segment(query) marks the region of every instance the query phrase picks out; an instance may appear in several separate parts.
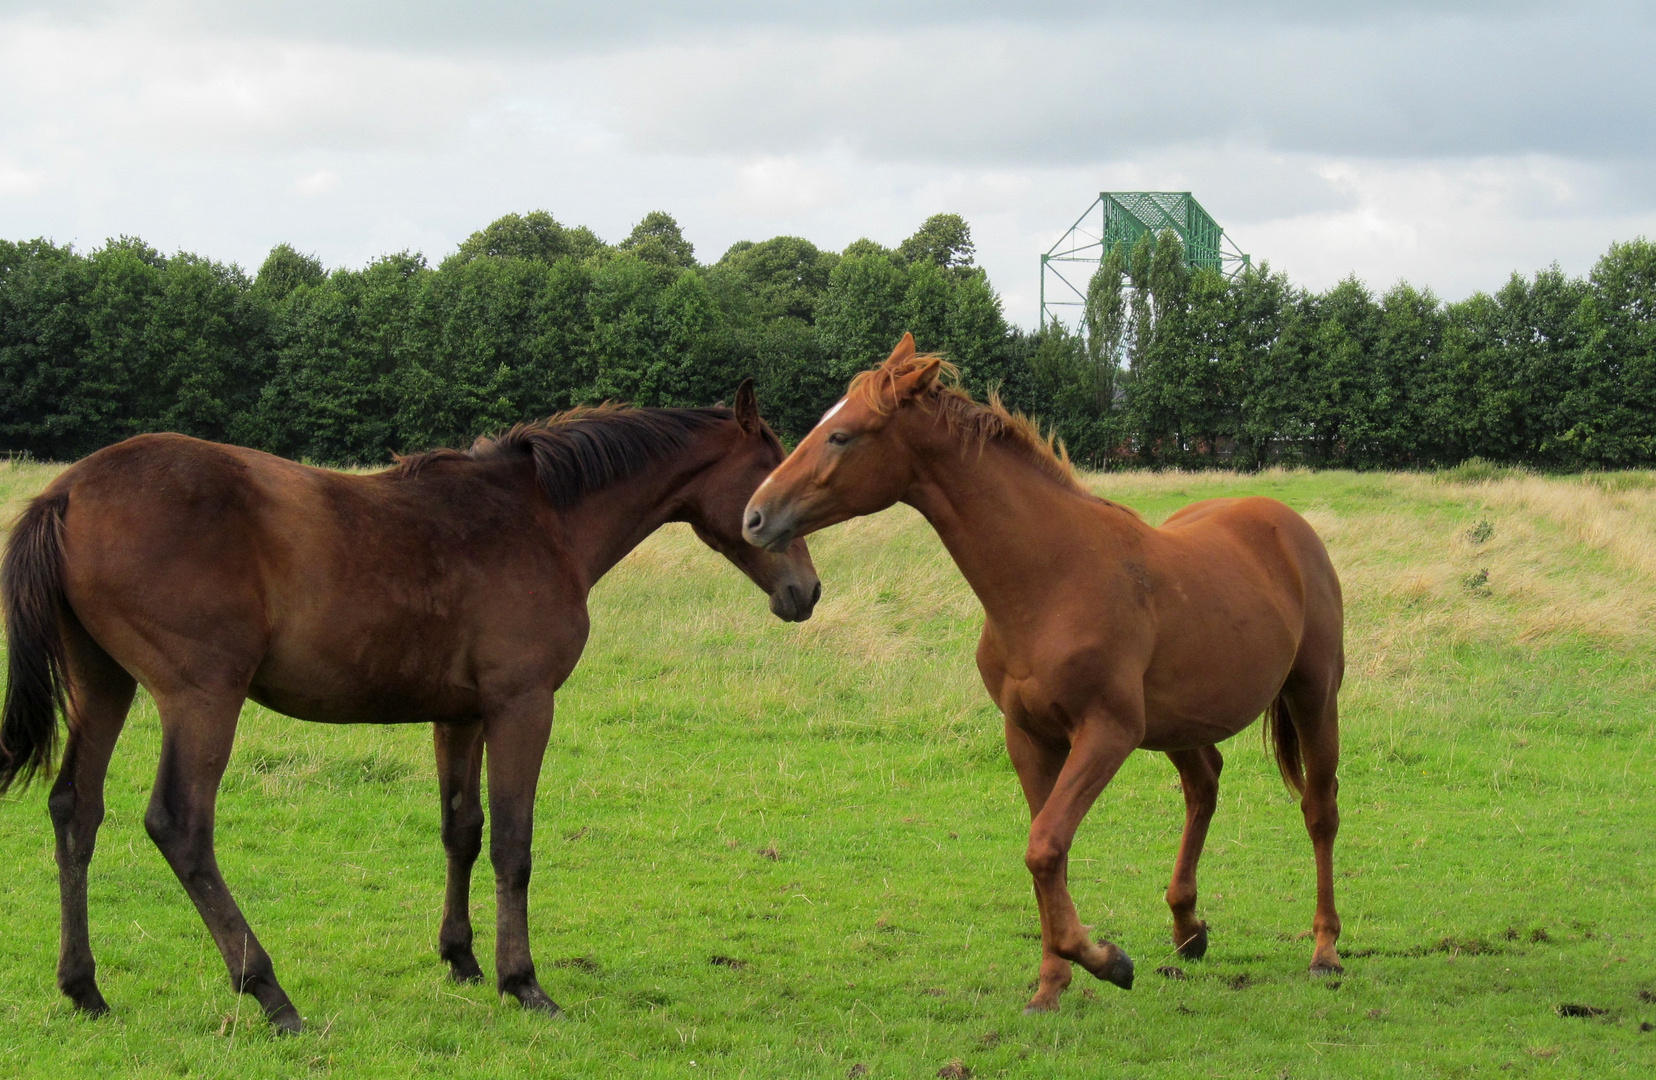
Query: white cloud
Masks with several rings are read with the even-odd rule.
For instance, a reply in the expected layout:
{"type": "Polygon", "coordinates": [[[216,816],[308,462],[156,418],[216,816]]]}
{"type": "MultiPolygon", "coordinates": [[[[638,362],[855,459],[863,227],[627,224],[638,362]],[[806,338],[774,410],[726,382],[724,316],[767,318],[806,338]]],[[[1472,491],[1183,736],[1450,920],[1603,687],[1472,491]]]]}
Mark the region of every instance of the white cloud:
{"type": "Polygon", "coordinates": [[[0,162],[0,198],[28,197],[36,194],[43,188],[45,177],[40,173],[15,167],[0,162]]]}
{"type": "Polygon", "coordinates": [[[843,203],[845,196],[844,186],[835,170],[827,166],[812,166],[793,156],[759,158],[739,167],[737,173],[738,185],[732,196],[732,208],[740,212],[779,217],[818,210],[843,203]]]}
{"type": "Polygon", "coordinates": [[[0,100],[6,105],[0,133],[47,143],[136,148],[151,154],[202,151],[244,155],[296,149],[325,148],[350,150],[432,143],[461,126],[469,114],[499,90],[486,66],[445,59],[288,41],[228,40],[162,33],[146,22],[122,20],[87,28],[57,26],[32,19],[0,25],[0,100]]]}
{"type": "Polygon", "coordinates": [[[295,181],[292,189],[298,194],[306,196],[320,196],[336,188],[339,183],[339,175],[330,169],[322,169],[302,176],[295,181]]]}

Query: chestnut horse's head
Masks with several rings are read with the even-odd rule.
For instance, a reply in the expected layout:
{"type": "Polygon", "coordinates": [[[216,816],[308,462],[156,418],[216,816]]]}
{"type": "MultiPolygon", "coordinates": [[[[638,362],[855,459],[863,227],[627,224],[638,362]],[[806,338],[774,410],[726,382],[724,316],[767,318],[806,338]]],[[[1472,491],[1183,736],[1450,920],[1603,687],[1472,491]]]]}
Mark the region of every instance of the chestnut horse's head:
{"type": "Polygon", "coordinates": [[[780,442],[759,415],[752,380],[746,378],[737,391],[733,409],[736,429],[731,447],[688,486],[679,519],[688,522],[702,541],[725,556],[770,596],[771,611],[781,619],[798,622],[809,618],[821,593],[821,585],[804,541],[796,538],[765,550],[745,542],[743,532],[744,507],[757,488],[785,457],[780,442]]]}
{"type": "Polygon", "coordinates": [[[742,531],[749,543],[772,550],[782,550],[802,536],[853,517],[875,513],[900,500],[913,481],[913,458],[896,426],[907,408],[933,389],[945,365],[940,357],[916,354],[913,337],[907,333],[885,363],[856,377],[840,400],[753,495],[746,508],[742,531]]]}

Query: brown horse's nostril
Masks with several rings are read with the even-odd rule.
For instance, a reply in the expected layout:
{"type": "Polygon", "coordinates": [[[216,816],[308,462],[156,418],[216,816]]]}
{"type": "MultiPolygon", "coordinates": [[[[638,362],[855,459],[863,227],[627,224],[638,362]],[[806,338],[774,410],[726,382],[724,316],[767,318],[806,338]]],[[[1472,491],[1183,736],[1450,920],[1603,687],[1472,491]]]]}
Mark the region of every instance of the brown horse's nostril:
{"type": "Polygon", "coordinates": [[[755,509],[748,516],[746,524],[749,530],[756,530],[762,525],[763,517],[761,510],[755,509]]]}
{"type": "Polygon", "coordinates": [[[821,598],[822,588],[819,580],[814,586],[811,597],[811,602],[814,606],[821,598]]]}

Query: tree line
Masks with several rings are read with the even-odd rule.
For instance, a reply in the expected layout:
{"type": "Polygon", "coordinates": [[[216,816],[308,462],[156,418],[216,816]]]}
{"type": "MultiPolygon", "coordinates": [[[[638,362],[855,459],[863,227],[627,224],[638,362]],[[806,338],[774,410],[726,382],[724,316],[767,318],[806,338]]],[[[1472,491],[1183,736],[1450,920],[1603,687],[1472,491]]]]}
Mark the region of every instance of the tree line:
{"type": "Polygon", "coordinates": [[[436,266],[408,251],[334,271],[285,244],[273,249],[255,274],[189,253],[165,256],[134,237],[83,253],[42,240],[0,243],[0,451],[68,461],[137,432],[171,430],[328,464],[382,464],[395,453],[451,444],[581,403],[620,399],[643,405],[703,405],[728,397],[744,374],[756,377],[763,411],[786,439],[804,434],[854,373],[881,359],[905,330],[958,364],[965,386],[1045,419],[1085,465],[1426,467],[1476,457],[1548,468],[1618,467],[1656,459],[1656,247],[1642,240],[1612,246],[1587,278],[1570,278],[1554,267],[1452,305],[1403,283],[1378,297],[1351,278],[1322,293],[1300,289],[1265,265],[1231,278],[1186,269],[1176,235],[1150,236],[1109,253],[1090,285],[1081,325],[1025,331],[1008,323],[960,216],[936,214],[894,249],[860,239],[836,254],[795,236],[740,243],[704,265],[669,214],[651,213],[616,245],[540,211],[497,219],[436,266]]]}

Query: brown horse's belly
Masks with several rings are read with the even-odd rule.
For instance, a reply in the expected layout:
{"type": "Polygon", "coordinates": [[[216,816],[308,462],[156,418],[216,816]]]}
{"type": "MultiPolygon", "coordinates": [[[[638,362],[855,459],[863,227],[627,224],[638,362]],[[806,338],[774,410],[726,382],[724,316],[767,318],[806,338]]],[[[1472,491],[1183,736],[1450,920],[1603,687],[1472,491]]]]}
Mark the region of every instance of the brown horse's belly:
{"type": "Polygon", "coordinates": [[[248,697],[269,709],[297,719],[323,723],[363,723],[386,724],[438,722],[475,719],[478,712],[475,693],[468,689],[446,686],[380,686],[362,685],[343,687],[337,685],[319,686],[314,682],[305,687],[284,684],[279,680],[256,679],[249,690],[248,697]]]}

